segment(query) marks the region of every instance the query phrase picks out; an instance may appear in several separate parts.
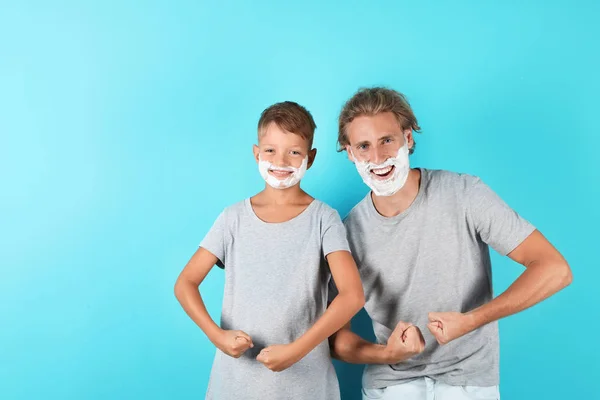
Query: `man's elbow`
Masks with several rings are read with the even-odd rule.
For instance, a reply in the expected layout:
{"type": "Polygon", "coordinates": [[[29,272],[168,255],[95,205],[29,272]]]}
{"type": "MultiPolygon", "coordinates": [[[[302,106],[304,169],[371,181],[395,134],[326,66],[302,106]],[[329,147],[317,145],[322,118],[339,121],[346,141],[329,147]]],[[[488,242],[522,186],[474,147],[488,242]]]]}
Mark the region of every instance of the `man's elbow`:
{"type": "Polygon", "coordinates": [[[573,275],[570,267],[566,261],[562,261],[559,268],[556,269],[556,277],[557,285],[560,290],[568,286],[572,283],[573,279],[573,275]]]}
{"type": "Polygon", "coordinates": [[[343,328],[332,337],[330,341],[332,356],[339,360],[345,361],[348,357],[354,350],[354,345],[351,336],[351,332],[347,332],[345,328],[343,328]],[[350,333],[350,335],[347,334],[350,333]]]}

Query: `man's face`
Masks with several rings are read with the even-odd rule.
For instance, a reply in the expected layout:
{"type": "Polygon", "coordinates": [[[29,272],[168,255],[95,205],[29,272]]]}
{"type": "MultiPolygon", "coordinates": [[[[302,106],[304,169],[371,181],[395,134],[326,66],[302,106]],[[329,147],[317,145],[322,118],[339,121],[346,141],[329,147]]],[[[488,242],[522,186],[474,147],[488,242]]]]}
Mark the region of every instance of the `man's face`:
{"type": "MultiPolygon", "coordinates": [[[[400,148],[405,144],[405,135],[408,142],[408,147],[411,148],[413,144],[412,131],[410,129],[403,131],[398,121],[393,113],[389,112],[385,112],[372,116],[360,116],[356,118],[347,126],[346,131],[350,144],[346,148],[350,161],[368,162],[372,164],[377,165],[384,163],[389,158],[396,157],[400,148]]],[[[394,172],[394,166],[390,166],[383,168],[374,168],[370,170],[371,177],[377,180],[385,180],[392,176],[394,172]]]]}
{"type": "MultiPolygon", "coordinates": [[[[256,161],[259,162],[259,156],[261,160],[270,162],[273,166],[280,167],[290,167],[299,168],[302,164],[303,160],[308,156],[308,168],[312,164],[317,150],[309,150],[309,145],[308,141],[299,135],[283,130],[276,123],[271,123],[259,137],[259,144],[254,146],[254,153],[256,161]]],[[[292,172],[269,170],[268,173],[280,180],[288,178],[292,172]]]]}

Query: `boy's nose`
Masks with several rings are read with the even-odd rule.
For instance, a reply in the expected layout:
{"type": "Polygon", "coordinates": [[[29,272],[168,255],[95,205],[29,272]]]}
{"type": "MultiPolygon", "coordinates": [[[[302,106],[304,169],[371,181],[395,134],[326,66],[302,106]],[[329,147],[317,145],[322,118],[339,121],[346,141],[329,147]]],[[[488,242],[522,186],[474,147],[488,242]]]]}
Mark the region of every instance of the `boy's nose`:
{"type": "Polygon", "coordinates": [[[287,160],[287,159],[285,155],[281,155],[279,154],[274,157],[273,162],[274,165],[282,167],[288,165],[286,164],[287,160]]]}

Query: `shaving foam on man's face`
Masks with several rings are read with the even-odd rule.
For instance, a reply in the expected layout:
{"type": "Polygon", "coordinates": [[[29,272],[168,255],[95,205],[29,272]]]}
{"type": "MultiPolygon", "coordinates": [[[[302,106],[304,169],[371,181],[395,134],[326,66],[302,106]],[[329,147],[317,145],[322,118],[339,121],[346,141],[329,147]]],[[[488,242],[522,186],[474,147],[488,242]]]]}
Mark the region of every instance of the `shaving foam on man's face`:
{"type": "Polygon", "coordinates": [[[410,170],[409,161],[408,140],[405,139],[405,143],[398,151],[397,156],[388,158],[384,163],[376,164],[366,161],[358,161],[353,153],[355,161],[355,165],[359,174],[363,180],[370,188],[376,196],[391,196],[400,190],[406,182],[410,170]]]}
{"type": "Polygon", "coordinates": [[[361,177],[365,183],[373,192],[377,196],[390,196],[398,192],[406,183],[410,170],[408,136],[411,131],[403,132],[396,119],[392,113],[383,113],[373,116],[365,116],[357,117],[347,128],[347,133],[352,144],[347,149],[361,177]]]}
{"type": "Polygon", "coordinates": [[[308,145],[307,140],[298,135],[284,131],[275,124],[271,124],[260,137],[258,149],[258,162],[259,172],[268,185],[276,189],[285,189],[297,185],[304,175],[308,167],[308,145]]]}

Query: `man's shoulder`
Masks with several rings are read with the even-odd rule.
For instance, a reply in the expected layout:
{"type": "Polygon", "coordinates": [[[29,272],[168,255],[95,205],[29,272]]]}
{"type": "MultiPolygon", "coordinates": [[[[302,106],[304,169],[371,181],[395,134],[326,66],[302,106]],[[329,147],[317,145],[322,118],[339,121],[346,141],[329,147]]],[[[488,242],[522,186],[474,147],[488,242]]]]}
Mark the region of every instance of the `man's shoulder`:
{"type": "Polygon", "coordinates": [[[438,169],[421,169],[427,175],[426,182],[427,186],[431,189],[441,188],[444,189],[450,189],[456,191],[464,192],[470,190],[468,189],[481,181],[479,177],[471,174],[438,169]]]}

